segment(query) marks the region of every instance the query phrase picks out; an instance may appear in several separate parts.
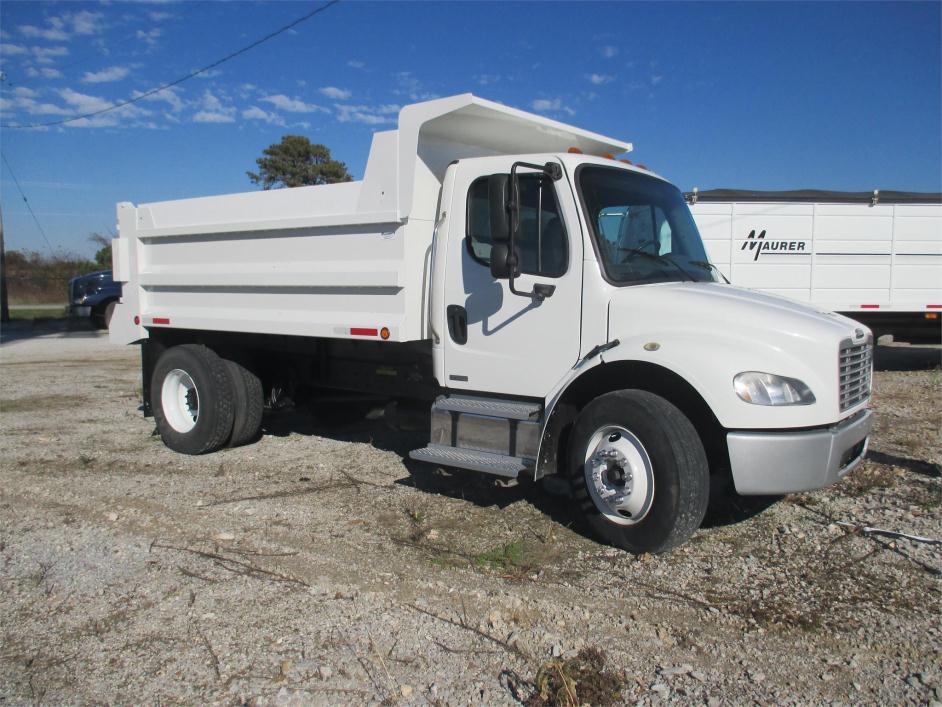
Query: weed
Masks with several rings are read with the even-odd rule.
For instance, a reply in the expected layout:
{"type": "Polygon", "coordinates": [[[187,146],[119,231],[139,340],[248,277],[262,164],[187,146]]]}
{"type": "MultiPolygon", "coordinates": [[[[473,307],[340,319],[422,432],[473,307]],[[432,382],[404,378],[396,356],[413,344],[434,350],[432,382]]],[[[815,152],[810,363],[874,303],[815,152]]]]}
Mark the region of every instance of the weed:
{"type": "Polygon", "coordinates": [[[493,548],[482,553],[473,556],[474,564],[479,567],[495,570],[509,569],[522,566],[522,545],[518,540],[513,542],[493,548]]]}
{"type": "Polygon", "coordinates": [[[526,703],[530,707],[556,706],[563,707],[575,707],[586,704],[597,705],[603,707],[621,703],[621,693],[625,686],[625,682],[622,676],[606,670],[607,657],[601,649],[590,647],[580,651],[577,656],[566,660],[554,659],[545,663],[539,668],[535,682],[535,691],[526,703]]]}

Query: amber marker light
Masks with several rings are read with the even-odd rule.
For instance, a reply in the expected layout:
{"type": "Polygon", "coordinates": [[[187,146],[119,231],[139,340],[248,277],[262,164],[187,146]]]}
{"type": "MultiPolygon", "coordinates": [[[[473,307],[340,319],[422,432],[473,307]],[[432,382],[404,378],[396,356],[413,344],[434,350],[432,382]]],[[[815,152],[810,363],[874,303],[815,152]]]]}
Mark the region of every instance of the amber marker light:
{"type": "Polygon", "coordinates": [[[380,333],[380,337],[384,340],[388,340],[390,336],[390,332],[389,328],[385,326],[381,328],[380,333]]]}
{"type": "Polygon", "coordinates": [[[569,147],[567,151],[570,154],[583,154],[583,152],[580,148],[576,147],[569,147]]]}

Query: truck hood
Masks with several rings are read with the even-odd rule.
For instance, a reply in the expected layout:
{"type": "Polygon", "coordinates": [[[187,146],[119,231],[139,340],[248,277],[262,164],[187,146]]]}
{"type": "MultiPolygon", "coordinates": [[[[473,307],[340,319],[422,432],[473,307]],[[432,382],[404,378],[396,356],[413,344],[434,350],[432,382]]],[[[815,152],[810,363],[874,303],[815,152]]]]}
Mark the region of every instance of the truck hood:
{"type": "Polygon", "coordinates": [[[623,288],[610,294],[608,317],[608,341],[619,339],[619,345],[603,354],[603,361],[640,360],[666,367],[697,388],[726,428],[803,427],[832,424],[849,412],[838,410],[839,359],[841,343],[849,339],[854,343],[863,343],[871,333],[866,327],[846,317],[780,297],[718,283],[673,282],[623,288]],[[763,407],[742,402],[735,396],[732,379],[743,371],[759,371],[803,380],[814,392],[817,402],[807,406],[763,407]]]}
{"type": "Polygon", "coordinates": [[[640,307],[652,306],[663,315],[669,316],[674,325],[684,322],[685,326],[738,328],[773,332],[778,336],[809,338],[818,340],[822,337],[855,337],[857,330],[868,333],[864,326],[846,317],[786,298],[719,283],[670,282],[661,284],[620,289],[611,297],[611,314],[640,307]]]}

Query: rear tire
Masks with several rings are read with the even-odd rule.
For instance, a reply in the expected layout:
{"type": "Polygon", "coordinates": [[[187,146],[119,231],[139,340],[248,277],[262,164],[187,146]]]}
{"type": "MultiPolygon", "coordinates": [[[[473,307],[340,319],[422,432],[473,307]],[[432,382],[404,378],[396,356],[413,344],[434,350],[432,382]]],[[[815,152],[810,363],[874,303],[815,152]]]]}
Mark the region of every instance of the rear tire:
{"type": "Polygon", "coordinates": [[[233,424],[231,436],[228,443],[228,447],[236,447],[253,441],[257,436],[261,426],[264,405],[263,400],[263,389],[260,379],[250,370],[238,363],[224,358],[223,361],[229,373],[231,379],[233,392],[233,424]]]}
{"type": "Polygon", "coordinates": [[[621,390],[601,396],[587,405],[576,420],[571,437],[570,478],[574,499],[591,527],[599,537],[611,544],[636,554],[664,552],[685,542],[699,527],[705,515],[709,499],[709,468],[704,448],[694,427],[678,408],[659,396],[640,390],[621,390]]]}
{"type": "Polygon", "coordinates": [[[197,455],[215,451],[224,445],[230,437],[233,427],[234,412],[232,382],[228,369],[222,359],[210,349],[202,345],[186,344],[172,347],[161,355],[154,369],[151,381],[151,405],[159,434],[167,447],[183,454],[197,455]]]}

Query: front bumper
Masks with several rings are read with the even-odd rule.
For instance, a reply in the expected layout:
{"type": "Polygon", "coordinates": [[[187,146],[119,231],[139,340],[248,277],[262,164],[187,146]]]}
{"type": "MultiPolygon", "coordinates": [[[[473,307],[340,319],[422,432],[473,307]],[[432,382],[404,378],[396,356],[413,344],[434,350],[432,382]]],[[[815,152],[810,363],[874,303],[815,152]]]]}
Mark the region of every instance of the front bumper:
{"type": "Polygon", "coordinates": [[[67,313],[69,317],[85,318],[90,317],[92,308],[90,305],[81,305],[73,304],[68,307],[67,313]]]}
{"type": "Polygon", "coordinates": [[[742,495],[768,495],[800,492],[822,488],[837,481],[852,470],[864,457],[872,424],[872,412],[864,410],[832,427],[825,429],[797,432],[770,431],[732,432],[727,435],[727,440],[733,480],[737,492],[742,495]]]}

